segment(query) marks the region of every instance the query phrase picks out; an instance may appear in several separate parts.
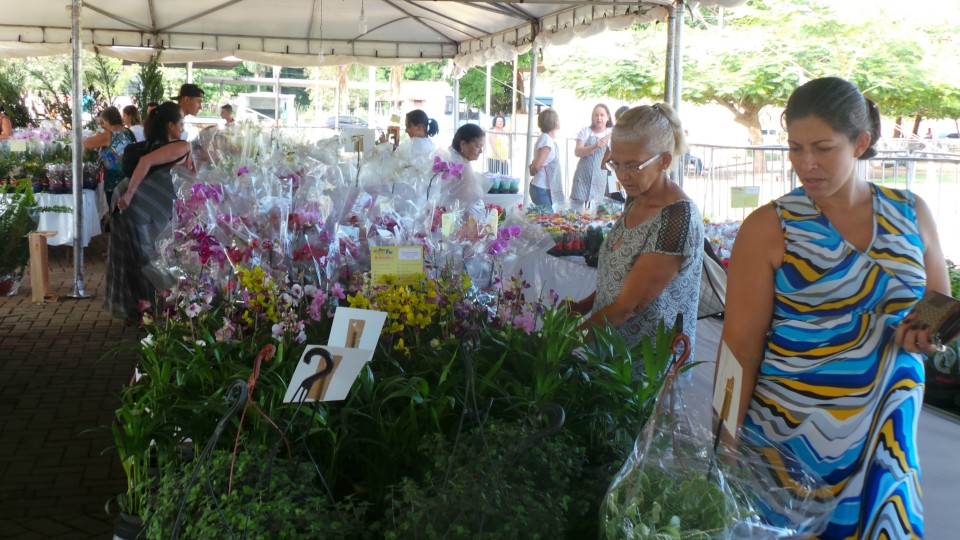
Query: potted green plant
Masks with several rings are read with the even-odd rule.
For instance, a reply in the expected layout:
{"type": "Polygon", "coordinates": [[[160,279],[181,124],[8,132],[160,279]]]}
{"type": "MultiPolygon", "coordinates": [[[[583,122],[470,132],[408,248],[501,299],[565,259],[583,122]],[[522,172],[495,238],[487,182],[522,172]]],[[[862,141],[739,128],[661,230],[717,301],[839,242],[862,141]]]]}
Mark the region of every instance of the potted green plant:
{"type": "Polygon", "coordinates": [[[33,190],[29,180],[23,180],[18,183],[14,192],[0,198],[0,295],[9,295],[16,294],[23,271],[29,259],[29,248],[26,235],[36,229],[39,214],[36,200],[33,195],[33,190]]]}
{"type": "Polygon", "coordinates": [[[0,198],[0,295],[11,295],[16,294],[23,271],[29,259],[29,248],[27,234],[36,230],[40,212],[70,212],[69,208],[61,206],[39,206],[34,194],[30,179],[23,179],[16,183],[15,191],[0,198]]]}

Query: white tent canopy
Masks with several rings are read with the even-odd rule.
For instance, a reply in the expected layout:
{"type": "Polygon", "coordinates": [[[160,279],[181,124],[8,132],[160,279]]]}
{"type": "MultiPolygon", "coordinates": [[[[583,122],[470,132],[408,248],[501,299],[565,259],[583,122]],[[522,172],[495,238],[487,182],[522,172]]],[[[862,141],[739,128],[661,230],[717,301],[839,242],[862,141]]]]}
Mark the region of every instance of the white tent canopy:
{"type": "MultiPolygon", "coordinates": [[[[574,37],[591,35],[610,28],[624,28],[634,23],[666,19],[673,0],[620,1],[548,0],[503,1],[441,0],[227,0],[91,0],[83,3],[80,40],[85,49],[130,61],[147,62],[156,47],[163,50],[162,62],[197,62],[233,58],[271,65],[305,67],[318,65],[318,53],[323,52],[323,65],[355,63],[380,66],[452,58],[461,69],[500,60],[506,61],[537,46],[568,42],[574,37]]],[[[66,1],[44,0],[6,7],[0,27],[0,57],[27,57],[70,53],[71,13],[66,1]]]]}

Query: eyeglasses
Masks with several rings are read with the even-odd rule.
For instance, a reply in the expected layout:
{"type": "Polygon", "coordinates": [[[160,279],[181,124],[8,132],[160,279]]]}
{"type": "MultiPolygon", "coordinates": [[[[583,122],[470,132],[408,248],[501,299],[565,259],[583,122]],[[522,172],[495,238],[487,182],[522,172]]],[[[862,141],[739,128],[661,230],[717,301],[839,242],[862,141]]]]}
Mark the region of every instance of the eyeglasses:
{"type": "Polygon", "coordinates": [[[608,170],[617,174],[626,174],[632,172],[636,173],[650,166],[662,157],[662,154],[657,154],[638,165],[627,165],[618,163],[612,160],[608,160],[604,165],[608,170]]]}

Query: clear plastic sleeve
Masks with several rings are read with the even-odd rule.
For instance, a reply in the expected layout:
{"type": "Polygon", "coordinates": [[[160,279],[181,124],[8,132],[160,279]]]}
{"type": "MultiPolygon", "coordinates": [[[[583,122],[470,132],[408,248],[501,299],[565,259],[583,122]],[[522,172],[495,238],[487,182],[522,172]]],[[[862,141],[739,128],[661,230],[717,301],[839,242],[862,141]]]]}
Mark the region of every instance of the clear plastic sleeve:
{"type": "Polygon", "coordinates": [[[691,538],[765,539],[808,538],[823,531],[833,507],[832,492],[824,482],[782,447],[754,435],[742,434],[737,449],[717,444],[710,429],[697,423],[683,405],[679,389],[675,383],[679,364],[670,371],[654,412],[636,441],[634,449],[612,483],[601,508],[602,537],[610,539],[620,538],[650,539],[691,538]]]}

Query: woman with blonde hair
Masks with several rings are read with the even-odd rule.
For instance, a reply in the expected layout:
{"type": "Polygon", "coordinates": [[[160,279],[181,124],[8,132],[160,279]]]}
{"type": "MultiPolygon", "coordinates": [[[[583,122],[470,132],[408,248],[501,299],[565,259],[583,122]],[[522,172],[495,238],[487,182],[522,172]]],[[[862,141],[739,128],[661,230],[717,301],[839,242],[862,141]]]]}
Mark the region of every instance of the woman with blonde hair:
{"type": "Polygon", "coordinates": [[[538,124],[541,134],[535,146],[534,158],[529,167],[529,172],[533,177],[530,183],[530,196],[532,204],[548,209],[552,212],[565,198],[563,187],[562,174],[559,159],[559,151],[555,138],[559,127],[559,116],[555,109],[549,108],[542,111],[538,116],[538,124]]]}
{"type": "Polygon", "coordinates": [[[640,106],[625,112],[613,129],[607,168],[616,174],[628,197],[624,210],[608,234],[600,249],[596,292],[570,305],[571,312],[590,315],[582,327],[607,324],[616,327],[630,346],[638,344],[644,335],[654,338],[659,322],[672,325],[680,314],[691,344],[695,342],[696,321],[703,252],[703,222],[696,205],[669,174],[671,165],[685,153],[686,145],[678,115],[669,104],[659,103],[652,106],[640,106]]]}

